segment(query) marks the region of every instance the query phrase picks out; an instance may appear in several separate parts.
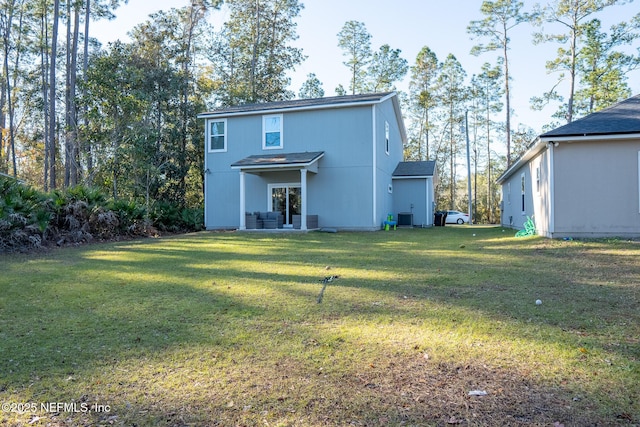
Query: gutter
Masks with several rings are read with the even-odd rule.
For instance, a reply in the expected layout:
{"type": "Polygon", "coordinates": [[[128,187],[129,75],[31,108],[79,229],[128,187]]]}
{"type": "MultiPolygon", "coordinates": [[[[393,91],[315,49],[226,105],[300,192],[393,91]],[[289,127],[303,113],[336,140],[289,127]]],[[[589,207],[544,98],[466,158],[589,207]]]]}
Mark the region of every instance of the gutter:
{"type": "Polygon", "coordinates": [[[339,102],[327,104],[316,104],[301,106],[287,106],[271,108],[249,110],[232,112],[207,112],[198,114],[196,117],[200,119],[204,118],[233,117],[237,116],[258,115],[262,115],[283,112],[314,110],[329,109],[344,108],[361,106],[365,107],[367,106],[379,104],[394,96],[398,97],[396,91],[389,94],[373,100],[365,100],[346,102],[339,102]]]}
{"type": "Polygon", "coordinates": [[[495,181],[500,185],[509,178],[519,168],[533,157],[541,152],[548,144],[553,143],[555,147],[560,143],[587,142],[590,141],[615,141],[636,139],[640,139],[640,133],[615,134],[594,134],[572,135],[561,135],[555,136],[546,134],[538,137],[530,148],[509,168],[495,181]]]}

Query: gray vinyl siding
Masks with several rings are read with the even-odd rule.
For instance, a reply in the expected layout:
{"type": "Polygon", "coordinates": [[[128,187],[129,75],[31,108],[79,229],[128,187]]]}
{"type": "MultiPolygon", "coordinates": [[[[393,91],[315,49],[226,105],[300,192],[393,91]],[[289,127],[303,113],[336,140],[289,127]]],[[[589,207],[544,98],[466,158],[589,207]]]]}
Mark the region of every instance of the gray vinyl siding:
{"type": "MultiPolygon", "coordinates": [[[[389,100],[380,106],[363,106],[305,111],[283,112],[283,150],[262,150],[262,114],[233,117],[227,117],[227,152],[206,153],[206,167],[210,173],[206,174],[206,213],[205,224],[208,229],[235,228],[239,227],[239,216],[240,172],[230,168],[231,164],[249,156],[263,153],[267,154],[320,151],[325,153],[318,163],[318,174],[307,173],[308,195],[307,213],[319,215],[320,226],[347,229],[375,229],[383,217],[373,220],[373,142],[372,107],[378,110],[376,127],[378,170],[377,208],[381,215],[391,208],[391,199],[387,189],[391,181],[391,174],[396,165],[402,158],[402,143],[392,105],[389,100]],[[389,122],[393,155],[385,155],[385,119],[389,122]]],[[[249,212],[269,210],[268,199],[268,184],[301,182],[299,172],[266,172],[260,175],[246,174],[246,202],[245,211],[249,212]]]]}
{"type": "Polygon", "coordinates": [[[531,194],[531,176],[527,164],[513,173],[507,182],[503,183],[503,196],[502,225],[512,227],[518,229],[522,229],[527,216],[533,215],[533,210],[531,194]],[[524,172],[525,178],[525,212],[522,211],[521,177],[524,172]]]}
{"type": "Polygon", "coordinates": [[[373,226],[379,226],[389,213],[393,213],[394,190],[393,185],[392,174],[399,162],[403,161],[403,144],[401,140],[394,109],[391,102],[387,102],[382,104],[375,106],[376,128],[377,135],[376,140],[376,157],[377,161],[376,170],[376,178],[377,180],[375,188],[376,196],[376,217],[373,221],[373,226]],[[389,124],[390,135],[389,146],[389,153],[386,152],[385,123],[389,124]],[[388,191],[391,185],[391,193],[388,191]]]}
{"type": "Polygon", "coordinates": [[[619,236],[640,236],[640,225],[638,175],[638,153],[640,149],[640,141],[597,141],[574,143],[562,143],[554,150],[555,168],[555,237],[596,237],[619,236]]]}
{"type": "Polygon", "coordinates": [[[408,179],[398,179],[394,180],[394,205],[393,209],[394,219],[398,219],[398,213],[413,213],[413,224],[416,226],[429,226],[433,225],[433,209],[430,196],[432,189],[432,179],[428,178],[410,178],[408,179]]]}

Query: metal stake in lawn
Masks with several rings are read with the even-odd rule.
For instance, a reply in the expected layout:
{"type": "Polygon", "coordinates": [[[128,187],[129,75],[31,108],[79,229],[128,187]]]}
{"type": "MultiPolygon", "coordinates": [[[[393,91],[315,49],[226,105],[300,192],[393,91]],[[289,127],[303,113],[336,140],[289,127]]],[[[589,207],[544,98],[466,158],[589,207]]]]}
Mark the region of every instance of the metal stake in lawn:
{"type": "Polygon", "coordinates": [[[318,304],[322,302],[323,298],[324,292],[327,286],[327,284],[339,278],[340,277],[336,275],[332,275],[332,276],[325,277],[325,278],[319,281],[323,283],[323,286],[319,295],[317,301],[318,304]]]}

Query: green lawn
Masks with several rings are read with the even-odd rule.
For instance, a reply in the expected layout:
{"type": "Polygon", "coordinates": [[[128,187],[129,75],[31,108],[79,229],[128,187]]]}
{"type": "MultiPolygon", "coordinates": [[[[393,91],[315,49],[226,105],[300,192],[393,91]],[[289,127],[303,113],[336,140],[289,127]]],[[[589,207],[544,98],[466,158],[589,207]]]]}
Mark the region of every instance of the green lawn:
{"type": "Polygon", "coordinates": [[[554,241],[536,237],[516,239],[512,230],[463,226],[367,233],[310,233],[306,234],[204,233],[61,249],[33,255],[0,255],[0,425],[72,426],[81,425],[171,426],[289,426],[402,425],[527,426],[638,425],[640,421],[640,243],[620,240],[554,241]],[[324,276],[340,276],[328,284],[318,304],[324,276]],[[484,396],[468,396],[475,390],[486,392],[484,396]]]}

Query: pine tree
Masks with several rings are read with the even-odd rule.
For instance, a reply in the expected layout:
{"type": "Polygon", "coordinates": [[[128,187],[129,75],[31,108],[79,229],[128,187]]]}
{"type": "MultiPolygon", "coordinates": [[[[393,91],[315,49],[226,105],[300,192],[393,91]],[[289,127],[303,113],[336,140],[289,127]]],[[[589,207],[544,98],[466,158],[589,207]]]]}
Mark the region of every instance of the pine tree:
{"type": "Polygon", "coordinates": [[[395,90],[394,83],[403,79],[408,70],[408,62],[400,56],[401,52],[399,49],[392,49],[387,43],[380,47],[378,51],[373,54],[368,70],[369,77],[371,81],[371,87],[374,92],[379,92],[395,90]]]}
{"type": "Polygon", "coordinates": [[[640,65],[640,57],[614,49],[619,46],[629,44],[638,38],[638,34],[626,23],[613,26],[610,35],[600,31],[601,24],[599,20],[595,19],[586,25],[581,38],[582,42],[582,47],[579,52],[576,69],[580,79],[581,88],[576,91],[574,105],[574,114],[579,116],[592,113],[631,96],[631,90],[627,82],[627,73],[640,65]]]}
{"type": "Polygon", "coordinates": [[[291,99],[295,94],[288,89],[291,80],[286,74],[305,60],[301,49],[292,47],[289,43],[298,39],[294,19],[298,17],[303,5],[296,0],[228,0],[224,2],[230,10],[230,16],[221,31],[217,33],[213,42],[210,58],[216,82],[216,91],[218,104],[231,105],[246,102],[265,102],[291,99]]]}
{"type": "MultiPolygon", "coordinates": [[[[567,101],[556,114],[556,117],[563,117],[567,123],[573,122],[575,95],[579,79],[578,72],[578,67],[581,38],[589,23],[588,18],[610,6],[623,3],[627,0],[556,0],[543,7],[538,7],[536,23],[541,27],[544,23],[559,24],[563,32],[553,33],[540,32],[536,34],[535,42],[555,42],[561,45],[558,49],[556,58],[548,62],[546,67],[549,72],[560,72],[559,81],[563,81],[567,72],[568,86],[567,101]],[[568,48],[564,47],[568,44],[568,48]]],[[[537,97],[532,100],[534,107],[539,108],[551,100],[561,100],[566,99],[556,91],[557,83],[553,89],[546,93],[541,97],[537,97]]]]}
{"type": "Polygon", "coordinates": [[[481,11],[485,16],[483,20],[471,22],[466,30],[475,37],[483,38],[488,40],[488,44],[480,44],[473,47],[471,53],[475,55],[492,51],[499,50],[502,60],[505,103],[505,122],[506,132],[507,164],[511,165],[511,104],[509,59],[508,55],[510,39],[509,35],[511,30],[518,25],[531,19],[529,15],[522,12],[523,3],[515,0],[502,0],[490,1],[486,0],[482,2],[481,11]]]}
{"type": "Polygon", "coordinates": [[[338,34],[338,46],[343,50],[343,54],[347,59],[342,63],[350,69],[350,78],[349,89],[352,94],[363,93],[368,92],[367,77],[367,67],[371,60],[372,55],[371,46],[371,36],[367,31],[364,23],[356,21],[347,21],[338,34]]]}
{"type": "Polygon", "coordinates": [[[465,83],[466,73],[457,59],[453,54],[449,54],[443,63],[438,77],[439,97],[438,102],[443,107],[444,127],[443,132],[448,142],[449,176],[449,183],[450,197],[449,201],[450,209],[455,209],[456,169],[456,159],[459,154],[464,138],[461,131],[464,121],[467,96],[468,95],[465,83]]]}
{"type": "Polygon", "coordinates": [[[425,45],[418,54],[415,63],[411,68],[411,79],[409,85],[411,104],[409,109],[414,116],[414,122],[418,123],[417,135],[413,135],[417,143],[417,153],[410,153],[409,157],[419,160],[429,160],[431,155],[430,150],[430,137],[431,131],[434,127],[433,118],[433,112],[437,105],[437,97],[435,85],[439,70],[439,64],[436,54],[425,45]]]}
{"type": "Polygon", "coordinates": [[[307,76],[307,79],[303,84],[298,94],[299,98],[304,99],[320,98],[324,97],[325,92],[320,81],[314,73],[309,73],[307,76]]]}

